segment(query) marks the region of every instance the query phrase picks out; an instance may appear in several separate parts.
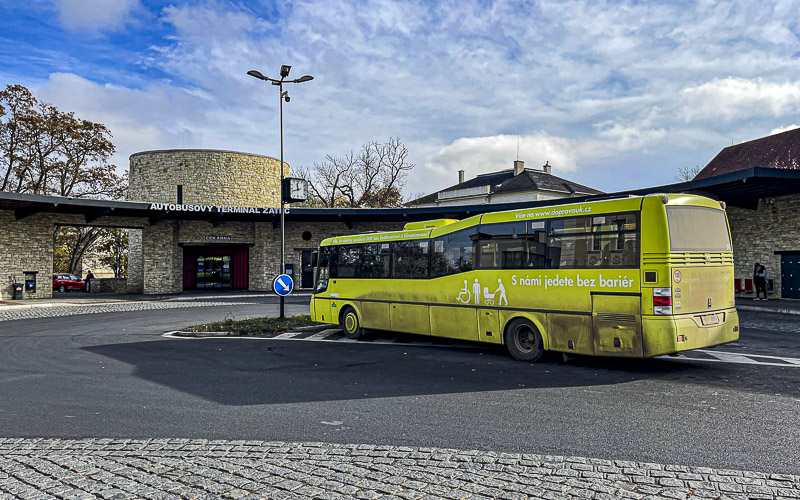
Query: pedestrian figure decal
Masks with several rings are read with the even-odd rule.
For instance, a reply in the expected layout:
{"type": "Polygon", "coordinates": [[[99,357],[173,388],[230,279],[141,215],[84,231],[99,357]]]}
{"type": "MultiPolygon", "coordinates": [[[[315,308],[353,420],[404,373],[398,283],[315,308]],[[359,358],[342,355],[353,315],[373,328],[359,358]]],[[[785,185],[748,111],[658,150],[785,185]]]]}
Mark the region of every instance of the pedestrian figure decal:
{"type": "Polygon", "coordinates": [[[478,279],[476,277],[475,279],[472,288],[473,292],[474,300],[474,304],[479,305],[480,303],[481,289],[481,286],[478,279]]]}
{"type": "Polygon", "coordinates": [[[507,301],[505,289],[501,279],[498,279],[498,287],[495,292],[495,296],[499,295],[498,301],[498,305],[508,305],[508,301],[507,301]]]}

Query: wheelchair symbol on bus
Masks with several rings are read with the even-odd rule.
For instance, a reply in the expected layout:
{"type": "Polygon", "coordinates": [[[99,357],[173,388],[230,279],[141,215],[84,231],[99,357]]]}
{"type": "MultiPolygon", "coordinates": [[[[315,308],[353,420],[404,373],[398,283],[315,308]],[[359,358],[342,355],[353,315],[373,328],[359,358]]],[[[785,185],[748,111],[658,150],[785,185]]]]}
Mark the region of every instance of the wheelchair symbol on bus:
{"type": "Polygon", "coordinates": [[[502,282],[502,279],[498,278],[498,287],[494,292],[490,293],[488,286],[483,288],[483,294],[481,285],[477,277],[470,286],[467,279],[463,281],[463,286],[456,300],[464,304],[470,304],[474,300],[474,305],[481,305],[481,295],[483,295],[484,305],[495,305],[495,300],[497,300],[499,306],[508,305],[505,288],[502,282]]]}

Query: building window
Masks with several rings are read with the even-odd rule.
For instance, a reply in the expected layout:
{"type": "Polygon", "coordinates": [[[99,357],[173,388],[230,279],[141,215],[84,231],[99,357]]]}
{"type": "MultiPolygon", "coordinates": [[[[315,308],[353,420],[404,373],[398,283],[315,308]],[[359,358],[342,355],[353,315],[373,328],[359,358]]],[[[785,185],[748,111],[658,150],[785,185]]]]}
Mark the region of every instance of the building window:
{"type": "Polygon", "coordinates": [[[183,204],[183,186],[181,185],[177,185],[177,204],[183,204]]]}
{"type": "Polygon", "coordinates": [[[311,240],[312,236],[312,233],[308,231],[304,231],[301,236],[304,241],[308,241],[311,240]]]}

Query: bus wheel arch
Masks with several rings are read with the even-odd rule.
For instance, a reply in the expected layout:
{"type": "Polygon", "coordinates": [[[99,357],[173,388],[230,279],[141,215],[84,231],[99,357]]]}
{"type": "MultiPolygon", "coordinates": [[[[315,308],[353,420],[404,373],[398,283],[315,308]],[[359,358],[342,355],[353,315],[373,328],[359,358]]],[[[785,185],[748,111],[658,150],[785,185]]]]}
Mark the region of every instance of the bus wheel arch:
{"type": "Polygon", "coordinates": [[[347,305],[341,308],[339,319],[339,323],[346,337],[352,339],[359,339],[363,334],[363,329],[361,325],[361,320],[355,307],[351,305],[347,305]]]}
{"type": "Polygon", "coordinates": [[[539,327],[531,320],[525,317],[518,317],[509,321],[505,328],[503,337],[504,343],[510,355],[516,360],[530,362],[536,362],[541,358],[545,351],[544,344],[544,340],[539,327]]]}

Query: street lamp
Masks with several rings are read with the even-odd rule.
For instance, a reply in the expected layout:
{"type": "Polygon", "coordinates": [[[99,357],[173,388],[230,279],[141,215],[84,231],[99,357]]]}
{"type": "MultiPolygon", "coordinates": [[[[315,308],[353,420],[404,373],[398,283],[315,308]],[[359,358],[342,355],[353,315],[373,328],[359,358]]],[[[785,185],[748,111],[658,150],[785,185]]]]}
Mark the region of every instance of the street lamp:
{"type": "MultiPolygon", "coordinates": [[[[283,134],[283,101],[289,102],[291,98],[288,91],[283,90],[284,83],[303,83],[315,79],[310,75],[305,75],[293,80],[285,80],[289,75],[291,69],[291,65],[282,65],[280,69],[280,79],[267,77],[257,70],[251,70],[246,73],[253,77],[279,87],[280,129],[280,176],[281,180],[280,197],[281,248],[280,257],[280,274],[285,273],[285,213],[284,215],[285,196],[283,184],[284,174],[284,157],[283,134]]],[[[284,296],[280,294],[279,301],[280,304],[279,313],[280,320],[285,317],[285,307],[284,296]]]]}

